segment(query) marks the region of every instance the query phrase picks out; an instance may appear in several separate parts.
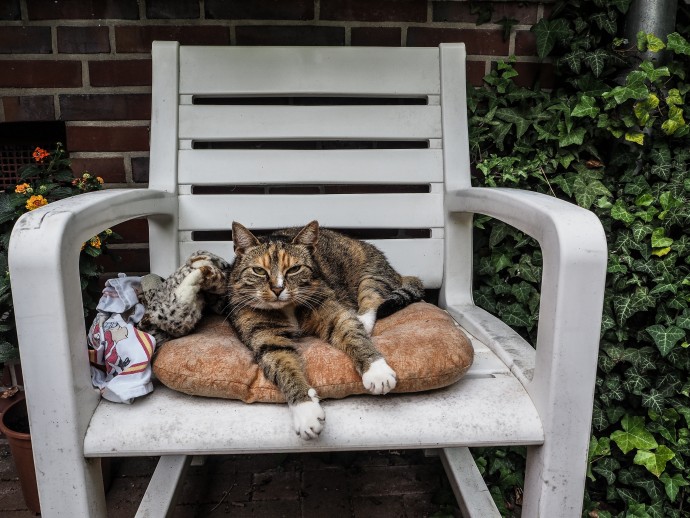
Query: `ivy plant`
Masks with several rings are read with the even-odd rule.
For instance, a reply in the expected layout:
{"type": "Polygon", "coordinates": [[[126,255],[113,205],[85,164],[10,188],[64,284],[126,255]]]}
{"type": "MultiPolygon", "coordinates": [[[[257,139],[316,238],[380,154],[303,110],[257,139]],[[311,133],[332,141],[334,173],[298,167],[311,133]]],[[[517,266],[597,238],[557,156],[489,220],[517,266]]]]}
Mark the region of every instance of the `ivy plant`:
{"type": "MultiPolygon", "coordinates": [[[[471,141],[476,185],[521,187],[566,199],[598,214],[607,234],[609,258],[584,515],[596,517],[690,517],[690,381],[690,108],[690,50],[687,11],[680,7],[677,31],[667,36],[641,33],[631,42],[619,36],[630,1],[572,0],[555,4],[551,17],[533,26],[539,56],[553,60],[558,84],[553,90],[518,87],[514,81],[517,73],[510,62],[499,63],[485,79],[485,86],[471,91],[471,141]]],[[[487,218],[477,218],[475,302],[500,316],[533,343],[536,334],[541,256],[537,245],[516,230],[487,218]]],[[[480,449],[474,454],[503,515],[519,515],[520,476],[523,450],[480,449]]]]}

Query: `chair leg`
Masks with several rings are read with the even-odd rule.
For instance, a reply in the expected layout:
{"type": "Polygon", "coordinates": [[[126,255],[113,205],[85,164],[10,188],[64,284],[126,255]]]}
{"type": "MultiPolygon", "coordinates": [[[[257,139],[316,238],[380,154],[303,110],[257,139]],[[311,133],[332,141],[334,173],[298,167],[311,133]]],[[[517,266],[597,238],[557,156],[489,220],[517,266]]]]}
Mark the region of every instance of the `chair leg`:
{"type": "Polygon", "coordinates": [[[166,518],[172,515],[181,486],[188,468],[192,460],[192,456],[180,455],[161,456],[135,517],[136,518],[166,518]]]}
{"type": "Polygon", "coordinates": [[[528,447],[527,453],[522,514],[525,518],[540,517],[580,518],[584,491],[587,451],[586,447],[579,452],[568,446],[560,448],[552,443],[539,446],[528,447]]]}
{"type": "Polygon", "coordinates": [[[64,455],[52,462],[41,462],[41,469],[37,471],[37,478],[41,511],[41,516],[45,518],[61,517],[70,518],[78,516],[87,516],[91,518],[106,518],[107,514],[103,476],[100,459],[96,458],[86,459],[82,457],[70,464],[64,455]],[[70,483],[66,484],[67,479],[70,483]]]}
{"type": "Polygon", "coordinates": [[[448,476],[463,517],[500,518],[500,514],[468,448],[464,447],[456,447],[439,450],[442,463],[448,476]]]}

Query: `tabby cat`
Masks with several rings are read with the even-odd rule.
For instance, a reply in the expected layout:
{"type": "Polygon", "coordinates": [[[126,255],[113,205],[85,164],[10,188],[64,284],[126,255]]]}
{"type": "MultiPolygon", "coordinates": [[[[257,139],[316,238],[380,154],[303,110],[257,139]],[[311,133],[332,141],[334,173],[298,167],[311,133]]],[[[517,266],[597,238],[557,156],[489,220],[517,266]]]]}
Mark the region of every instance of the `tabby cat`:
{"type": "Polygon", "coordinates": [[[352,359],[366,389],[373,394],[385,394],[396,387],[396,375],[369,339],[377,317],[382,317],[422,298],[424,293],[421,281],[415,277],[403,277],[394,270],[380,251],[372,245],[320,227],[316,220],[303,227],[284,229],[258,238],[242,225],[234,221],[232,228],[236,258],[229,276],[229,317],[240,338],[252,352],[267,378],[276,384],[286,397],[291,412],[296,433],[305,440],[315,438],[322,432],[325,415],[314,388],[310,387],[294,344],[299,335],[315,335],[346,353],[352,359]]]}

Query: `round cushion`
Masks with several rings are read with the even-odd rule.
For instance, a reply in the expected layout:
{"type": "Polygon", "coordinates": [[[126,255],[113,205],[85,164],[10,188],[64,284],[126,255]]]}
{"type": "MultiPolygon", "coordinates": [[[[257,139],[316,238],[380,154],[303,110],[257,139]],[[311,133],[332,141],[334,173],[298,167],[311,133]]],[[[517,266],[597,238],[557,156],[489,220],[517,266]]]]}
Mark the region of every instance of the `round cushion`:
{"type": "MultiPolygon", "coordinates": [[[[157,351],[153,364],[153,371],[156,377],[169,388],[191,395],[235,399],[247,402],[284,402],[285,398],[274,384],[266,380],[248,348],[240,341],[229,323],[218,315],[204,318],[193,334],[167,342],[157,351]]],[[[373,342],[397,375],[397,385],[393,392],[415,392],[439,388],[452,384],[461,378],[472,364],[474,353],[471,343],[456,323],[446,312],[431,304],[417,302],[377,322],[372,334],[373,342]]],[[[355,394],[367,394],[359,375],[347,355],[322,340],[312,337],[304,337],[297,344],[303,359],[307,378],[322,399],[341,398],[355,394]]]]}

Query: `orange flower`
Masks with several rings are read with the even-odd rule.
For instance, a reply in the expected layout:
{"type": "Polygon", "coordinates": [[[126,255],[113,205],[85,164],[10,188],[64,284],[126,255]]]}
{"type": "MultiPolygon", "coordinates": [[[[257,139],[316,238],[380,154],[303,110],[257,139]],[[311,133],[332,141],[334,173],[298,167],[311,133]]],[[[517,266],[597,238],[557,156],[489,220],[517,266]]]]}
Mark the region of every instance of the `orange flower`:
{"type": "Polygon", "coordinates": [[[15,192],[15,193],[24,194],[30,186],[31,185],[27,183],[24,183],[16,185],[15,192]]]}
{"type": "Polygon", "coordinates": [[[101,184],[105,183],[104,182],[103,177],[102,179],[99,175],[98,177],[97,175],[96,180],[101,184]]]}
{"type": "Polygon", "coordinates": [[[40,162],[45,158],[50,155],[50,153],[43,149],[39,147],[36,147],[32,155],[36,162],[40,162]]]}
{"type": "Polygon", "coordinates": [[[26,204],[26,209],[30,211],[38,208],[47,204],[48,204],[48,200],[41,195],[34,195],[29,198],[26,204]]]}
{"type": "Polygon", "coordinates": [[[95,248],[100,248],[101,246],[101,241],[99,237],[97,235],[90,240],[89,244],[95,248]]]}

